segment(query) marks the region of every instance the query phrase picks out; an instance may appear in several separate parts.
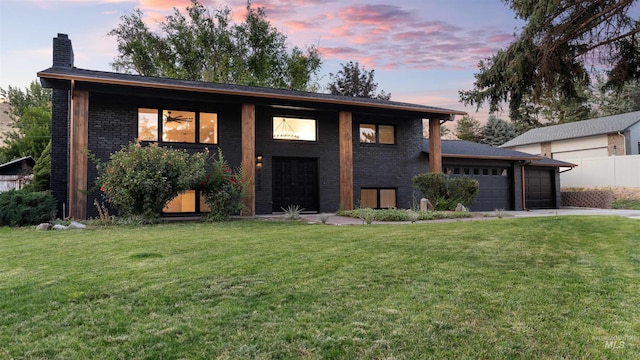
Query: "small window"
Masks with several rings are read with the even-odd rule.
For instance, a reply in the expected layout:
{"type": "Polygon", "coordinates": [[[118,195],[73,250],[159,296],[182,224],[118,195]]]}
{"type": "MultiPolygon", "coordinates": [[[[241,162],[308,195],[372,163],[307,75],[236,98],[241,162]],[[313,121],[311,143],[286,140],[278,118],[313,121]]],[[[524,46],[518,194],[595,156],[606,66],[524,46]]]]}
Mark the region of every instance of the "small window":
{"type": "Polygon", "coordinates": [[[163,212],[168,213],[192,213],[196,211],[196,204],[195,202],[196,194],[195,190],[191,190],[177,196],[168,203],[163,210],[163,212]]]}
{"type": "Polygon", "coordinates": [[[460,168],[455,167],[453,172],[454,174],[459,175],[460,173],[460,168]]]}
{"type": "Polygon", "coordinates": [[[489,174],[489,169],[485,168],[483,168],[482,171],[482,175],[488,176],[489,174]]]}
{"type": "Polygon", "coordinates": [[[164,110],[162,117],[163,124],[162,141],[168,142],[195,143],[195,112],[182,111],[168,110],[164,110]]]}
{"type": "Polygon", "coordinates": [[[360,134],[360,143],[366,143],[392,145],[396,143],[395,136],[395,126],[391,125],[363,124],[360,124],[359,130],[360,134]]]}
{"type": "Polygon", "coordinates": [[[470,169],[468,168],[464,168],[464,171],[463,171],[465,175],[470,175],[470,169]]]}
{"type": "Polygon", "coordinates": [[[509,169],[506,168],[502,169],[501,174],[501,176],[505,177],[508,176],[508,170],[509,169]]]}
{"type": "Polygon", "coordinates": [[[473,169],[473,174],[475,175],[479,175],[480,173],[480,169],[476,168],[473,169]]]}
{"type": "Polygon", "coordinates": [[[203,196],[194,190],[189,190],[184,193],[180,194],[173,199],[167,204],[163,210],[163,213],[176,213],[174,214],[183,213],[211,212],[211,210],[204,200],[203,196]]]}
{"type": "Polygon", "coordinates": [[[158,141],[158,109],[140,108],[138,112],[138,137],[139,141],[158,141]]]}
{"type": "Polygon", "coordinates": [[[199,120],[199,127],[200,125],[199,134],[199,142],[203,144],[218,144],[217,123],[218,122],[216,113],[200,113],[199,120]]]}
{"type": "Polygon", "coordinates": [[[273,139],[280,140],[316,141],[316,120],[312,119],[284,118],[286,117],[273,117],[273,139]]]}
{"type": "Polygon", "coordinates": [[[498,174],[498,169],[495,169],[495,168],[490,171],[492,171],[492,175],[495,176],[499,175],[498,174]]]}
{"type": "Polygon", "coordinates": [[[360,206],[363,208],[370,208],[374,209],[387,208],[396,208],[396,189],[382,188],[362,188],[361,191],[361,202],[360,206]]]}

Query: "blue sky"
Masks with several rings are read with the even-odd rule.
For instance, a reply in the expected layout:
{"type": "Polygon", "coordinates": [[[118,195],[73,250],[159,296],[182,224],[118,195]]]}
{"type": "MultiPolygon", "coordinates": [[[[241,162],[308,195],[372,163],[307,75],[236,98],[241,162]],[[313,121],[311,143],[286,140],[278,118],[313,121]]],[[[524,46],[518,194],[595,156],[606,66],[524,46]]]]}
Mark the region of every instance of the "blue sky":
{"type": "MultiPolygon", "coordinates": [[[[491,55],[511,42],[522,25],[511,10],[498,0],[416,0],[394,1],[314,0],[255,0],[252,4],[264,7],[271,23],[287,36],[290,43],[301,46],[314,44],[322,51],[323,67],[320,84],[325,85],[329,79],[328,74],[338,72],[341,63],[357,61],[369,70],[376,69],[375,78],[381,89],[392,94],[392,100],[464,110],[482,120],[486,119],[486,110],[476,114],[474,108],[464,108],[458,101],[458,90],[472,88],[478,61],[491,55]]],[[[111,71],[110,63],[117,54],[116,41],[106,34],[118,25],[122,15],[140,8],[152,26],[177,7],[183,12],[189,0],[1,0],[0,8],[0,87],[14,86],[25,87],[36,78],[36,72],[50,67],[52,38],[58,33],[68,34],[73,44],[75,55],[75,65],[80,68],[111,71]]],[[[243,18],[246,0],[200,1],[210,7],[230,6],[234,18],[243,18]]]]}

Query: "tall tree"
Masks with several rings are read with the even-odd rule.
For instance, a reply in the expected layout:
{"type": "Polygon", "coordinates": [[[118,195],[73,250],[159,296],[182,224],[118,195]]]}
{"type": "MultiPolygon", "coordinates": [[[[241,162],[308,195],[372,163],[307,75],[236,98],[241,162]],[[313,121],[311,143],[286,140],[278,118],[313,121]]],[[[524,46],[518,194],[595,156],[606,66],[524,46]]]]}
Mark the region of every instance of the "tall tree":
{"type": "Polygon", "coordinates": [[[9,115],[12,122],[12,130],[5,133],[4,146],[0,148],[0,163],[27,156],[31,156],[37,159],[41,154],[50,140],[51,116],[51,90],[42,88],[38,81],[33,81],[28,88],[23,90],[17,87],[10,86],[6,89],[0,88],[0,95],[6,99],[9,105],[9,115]]]}
{"type": "Polygon", "coordinates": [[[463,140],[474,142],[480,142],[482,135],[482,126],[478,120],[471,116],[465,115],[456,122],[454,133],[458,139],[463,140]]]}
{"type": "Polygon", "coordinates": [[[618,89],[612,89],[600,78],[593,92],[591,101],[593,104],[596,116],[602,116],[615,115],[629,112],[640,111],[640,81],[630,81],[624,84],[618,89]]]}
{"type": "Polygon", "coordinates": [[[330,81],[327,86],[330,94],[356,97],[373,98],[385,100],[389,100],[392,95],[381,90],[380,93],[376,93],[378,85],[374,80],[375,70],[367,71],[365,67],[360,68],[359,63],[350,62],[346,64],[341,64],[342,68],[336,74],[330,73],[330,81]]]}
{"type": "Polygon", "coordinates": [[[489,104],[490,111],[498,111],[503,103],[508,103],[511,116],[520,112],[523,101],[530,99],[535,103],[544,98],[575,99],[580,97],[579,88],[589,85],[591,68],[594,63],[609,69],[609,85],[618,86],[631,79],[640,79],[640,52],[638,48],[638,33],[640,29],[640,21],[631,18],[628,14],[629,10],[639,0],[502,0],[515,11],[517,17],[527,22],[517,39],[505,49],[501,50],[491,58],[480,61],[473,90],[460,91],[461,102],[481,107],[485,103],[489,104]]]}
{"type": "Polygon", "coordinates": [[[149,76],[158,76],[181,79],[284,88],[296,90],[308,90],[318,86],[313,82],[320,70],[321,62],[317,48],[311,46],[304,49],[298,47],[288,48],[286,36],[273,27],[267,19],[263,8],[247,3],[247,14],[242,23],[232,23],[229,7],[217,8],[211,11],[196,0],[191,0],[191,6],[186,7],[186,16],[177,9],[160,24],[158,32],[152,32],[144,22],[142,11],[138,9],[122,17],[122,22],[108,34],[117,38],[119,54],[111,65],[115,70],[149,76]]]}
{"type": "Polygon", "coordinates": [[[512,124],[493,115],[490,115],[487,123],[484,127],[482,133],[481,143],[494,146],[499,146],[514,138],[516,135],[512,124]]]}

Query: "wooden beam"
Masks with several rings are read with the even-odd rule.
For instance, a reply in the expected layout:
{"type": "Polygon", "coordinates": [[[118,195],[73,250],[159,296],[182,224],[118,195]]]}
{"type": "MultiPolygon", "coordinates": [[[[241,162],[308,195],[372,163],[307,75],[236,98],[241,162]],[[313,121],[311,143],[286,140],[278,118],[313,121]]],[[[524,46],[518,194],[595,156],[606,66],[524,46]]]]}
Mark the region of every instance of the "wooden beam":
{"type": "Polygon", "coordinates": [[[255,149],[255,104],[242,104],[242,111],[241,129],[242,135],[242,157],[243,183],[247,185],[248,190],[243,202],[245,209],[244,216],[255,216],[255,179],[256,167],[255,158],[256,154],[255,149]]]}
{"type": "Polygon", "coordinates": [[[81,219],[83,220],[87,218],[87,199],[88,143],[88,121],[89,93],[86,91],[79,91],[72,88],[71,93],[70,132],[69,175],[69,217],[75,219],[81,219]]]}
{"type": "Polygon", "coordinates": [[[343,210],[353,210],[354,206],[353,187],[353,157],[352,116],[352,112],[339,112],[339,136],[340,158],[340,205],[343,210]]]}
{"type": "Polygon", "coordinates": [[[442,172],[442,148],[441,144],[440,123],[440,119],[429,119],[429,172],[440,173],[442,172]]]}

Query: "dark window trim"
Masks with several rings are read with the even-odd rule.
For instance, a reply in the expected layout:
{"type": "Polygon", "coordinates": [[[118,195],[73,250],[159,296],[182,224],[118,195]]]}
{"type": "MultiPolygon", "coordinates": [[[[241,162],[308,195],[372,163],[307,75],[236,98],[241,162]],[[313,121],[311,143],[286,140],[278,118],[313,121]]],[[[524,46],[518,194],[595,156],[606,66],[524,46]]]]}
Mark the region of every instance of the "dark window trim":
{"type": "MultiPolygon", "coordinates": [[[[219,113],[216,111],[194,110],[175,108],[166,108],[154,106],[145,106],[139,105],[137,108],[137,116],[139,116],[139,112],[141,108],[150,109],[157,109],[158,128],[157,141],[149,140],[138,140],[142,143],[156,143],[160,145],[169,145],[176,144],[184,146],[185,145],[212,146],[219,146],[219,113]],[[173,111],[194,112],[194,128],[195,137],[194,142],[184,142],[164,141],[162,137],[164,125],[163,116],[163,111],[173,111]],[[217,118],[216,127],[217,138],[215,143],[202,143],[199,141],[200,137],[200,114],[202,113],[216,114],[217,118]]],[[[135,138],[139,139],[141,137],[138,131],[135,138]]]]}
{"type": "Polygon", "coordinates": [[[308,117],[295,115],[275,114],[271,116],[271,139],[273,142],[292,143],[306,143],[310,144],[319,142],[319,120],[314,117],[308,117]],[[278,139],[274,138],[274,133],[275,129],[273,126],[273,122],[274,118],[279,118],[277,117],[284,118],[306,120],[311,120],[315,121],[315,140],[298,140],[278,139]]]}
{"type": "Polygon", "coordinates": [[[358,140],[360,145],[367,146],[372,146],[376,145],[381,146],[396,146],[398,142],[397,141],[397,127],[395,124],[375,123],[360,122],[358,126],[358,140]],[[360,126],[365,125],[375,126],[375,142],[362,142],[360,136],[360,126]],[[388,126],[393,128],[393,143],[389,144],[390,143],[380,143],[380,133],[379,126],[388,126]]]}
{"type": "Polygon", "coordinates": [[[388,209],[397,208],[397,202],[398,188],[396,187],[361,187],[360,201],[361,200],[362,202],[362,190],[376,190],[376,204],[378,206],[373,209],[388,209]],[[389,207],[381,208],[380,205],[380,191],[383,190],[393,190],[395,194],[395,203],[393,207],[389,207]]]}
{"type": "Polygon", "coordinates": [[[160,215],[172,217],[174,216],[177,217],[181,216],[194,215],[207,214],[210,212],[203,212],[200,208],[200,198],[202,194],[201,190],[189,189],[195,191],[195,212],[168,212],[162,211],[160,215]]]}

